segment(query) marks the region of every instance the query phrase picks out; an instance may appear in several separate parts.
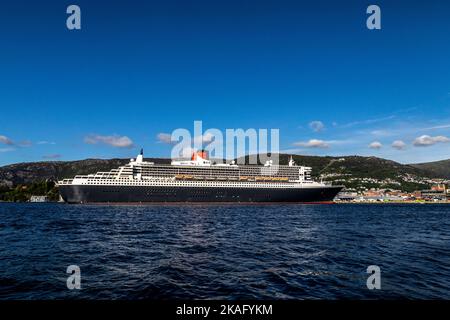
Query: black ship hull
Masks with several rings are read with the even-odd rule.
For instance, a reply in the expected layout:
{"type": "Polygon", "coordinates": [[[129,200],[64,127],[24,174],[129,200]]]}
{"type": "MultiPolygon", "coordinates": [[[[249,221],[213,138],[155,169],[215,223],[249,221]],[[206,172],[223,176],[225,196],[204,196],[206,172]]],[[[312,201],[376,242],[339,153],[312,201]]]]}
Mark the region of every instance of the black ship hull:
{"type": "Polygon", "coordinates": [[[255,202],[296,202],[300,203],[317,202],[331,202],[337,194],[342,188],[342,186],[330,186],[295,188],[243,188],[221,187],[175,187],[141,186],[103,186],[81,185],[60,185],[60,193],[64,201],[70,203],[141,203],[164,202],[246,202],[250,203],[255,202]]]}

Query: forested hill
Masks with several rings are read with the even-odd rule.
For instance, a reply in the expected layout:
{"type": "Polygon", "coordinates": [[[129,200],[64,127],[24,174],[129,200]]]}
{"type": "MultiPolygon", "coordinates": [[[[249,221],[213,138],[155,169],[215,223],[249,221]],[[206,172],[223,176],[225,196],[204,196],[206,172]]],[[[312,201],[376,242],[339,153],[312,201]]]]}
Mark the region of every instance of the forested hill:
{"type": "Polygon", "coordinates": [[[437,177],[442,177],[448,179],[450,179],[450,159],[446,160],[432,162],[415,164],[412,164],[412,166],[425,172],[429,175],[431,175],[437,177]]]}
{"type": "MultiPolygon", "coordinates": [[[[389,160],[375,157],[350,156],[336,157],[330,157],[294,155],[295,164],[313,167],[313,176],[332,180],[345,181],[350,186],[354,186],[354,181],[365,180],[383,181],[388,180],[398,181],[402,184],[409,179],[424,178],[450,178],[450,160],[418,164],[406,165],[389,160]]],[[[99,171],[107,171],[128,163],[130,159],[111,159],[107,160],[97,159],[87,159],[76,161],[58,161],[23,163],[16,164],[0,167],[0,185],[11,187],[17,185],[50,180],[54,181],[66,178],[71,178],[79,174],[95,173],[99,171]]],[[[170,163],[170,159],[158,158],[146,158],[147,161],[152,161],[156,163],[170,163]]],[[[279,154],[279,164],[288,164],[289,155],[284,154],[279,154]]],[[[403,189],[410,189],[415,186],[411,186],[403,189]]],[[[423,185],[422,181],[417,183],[423,185]]],[[[248,164],[248,156],[246,160],[248,164]]]]}
{"type": "MultiPolygon", "coordinates": [[[[101,171],[108,171],[128,163],[130,159],[110,159],[106,160],[102,159],[85,159],[87,160],[71,161],[59,161],[39,162],[21,163],[0,167],[0,185],[7,185],[9,186],[21,184],[27,184],[39,181],[54,180],[54,181],[65,178],[72,178],[76,175],[79,175],[95,173],[101,171]]],[[[152,161],[160,163],[170,163],[170,159],[151,159],[149,158],[145,161],[152,161]]]]}

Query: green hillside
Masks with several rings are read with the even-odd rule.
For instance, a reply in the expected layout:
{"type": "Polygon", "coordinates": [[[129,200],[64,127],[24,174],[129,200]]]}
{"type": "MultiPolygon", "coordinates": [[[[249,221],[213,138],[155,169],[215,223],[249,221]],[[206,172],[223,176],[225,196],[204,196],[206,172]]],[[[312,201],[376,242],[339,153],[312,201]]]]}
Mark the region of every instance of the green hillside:
{"type": "Polygon", "coordinates": [[[426,163],[412,164],[413,167],[424,171],[427,175],[436,177],[440,177],[448,179],[450,179],[450,159],[446,160],[438,161],[426,163]]]}
{"type": "MultiPolygon", "coordinates": [[[[314,179],[321,180],[344,185],[348,188],[360,190],[371,188],[386,188],[407,191],[412,191],[427,188],[433,183],[432,178],[450,178],[450,160],[419,164],[405,165],[389,160],[373,157],[352,156],[332,157],[293,155],[296,164],[312,167],[314,179]]],[[[107,171],[128,163],[129,159],[86,159],[88,160],[21,163],[0,167],[0,200],[7,200],[16,199],[20,201],[32,194],[49,195],[54,199],[55,191],[48,182],[55,181],[66,178],[71,178],[77,175],[93,173],[100,171],[107,171]]],[[[286,154],[279,154],[279,164],[287,164],[290,156],[286,154]]],[[[170,163],[170,159],[149,158],[145,160],[157,163],[170,163]]],[[[241,160],[248,164],[249,156],[241,160]]]]}

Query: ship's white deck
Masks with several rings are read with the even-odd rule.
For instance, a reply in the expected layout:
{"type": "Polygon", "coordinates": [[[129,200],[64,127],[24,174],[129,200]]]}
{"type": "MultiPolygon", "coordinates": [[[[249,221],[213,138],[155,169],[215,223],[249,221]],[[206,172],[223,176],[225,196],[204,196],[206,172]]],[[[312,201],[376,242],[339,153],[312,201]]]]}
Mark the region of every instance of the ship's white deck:
{"type": "Polygon", "coordinates": [[[302,182],[295,181],[291,182],[251,182],[229,181],[180,181],[168,179],[129,180],[127,179],[74,179],[72,180],[65,180],[59,183],[59,185],[78,185],[101,186],[156,186],[179,187],[212,187],[216,188],[220,187],[233,188],[305,188],[324,187],[324,184],[312,181],[302,182]]]}

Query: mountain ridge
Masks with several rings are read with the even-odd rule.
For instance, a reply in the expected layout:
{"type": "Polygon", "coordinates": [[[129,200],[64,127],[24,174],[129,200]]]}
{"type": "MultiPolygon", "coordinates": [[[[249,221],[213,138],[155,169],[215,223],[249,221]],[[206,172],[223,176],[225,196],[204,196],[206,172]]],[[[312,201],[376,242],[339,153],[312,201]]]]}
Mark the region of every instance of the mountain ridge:
{"type": "MultiPolygon", "coordinates": [[[[439,161],[415,164],[401,164],[394,161],[376,157],[352,156],[335,157],[331,156],[318,156],[292,155],[296,164],[313,167],[313,177],[339,183],[345,182],[349,186],[358,186],[363,182],[368,187],[377,183],[381,185],[389,185],[394,188],[396,183],[400,183],[404,189],[411,189],[415,187],[424,187],[425,183],[417,178],[431,179],[435,178],[450,179],[450,159],[439,161]],[[416,184],[408,187],[403,187],[409,182],[416,184]]],[[[67,161],[49,161],[29,162],[13,164],[0,167],[0,185],[11,187],[23,184],[29,184],[40,181],[54,181],[79,175],[94,173],[100,171],[107,171],[128,163],[129,159],[116,158],[112,159],[90,159],[67,161]]],[[[145,158],[145,160],[157,163],[169,164],[171,160],[167,158],[145,158]]],[[[288,164],[289,154],[279,154],[279,164],[288,164]]],[[[243,160],[248,164],[250,156],[246,156],[243,160]]]]}
{"type": "Polygon", "coordinates": [[[426,172],[437,177],[441,177],[443,178],[450,179],[450,159],[445,159],[447,160],[442,160],[430,162],[422,163],[411,164],[411,166],[418,168],[425,171],[426,172]]]}

